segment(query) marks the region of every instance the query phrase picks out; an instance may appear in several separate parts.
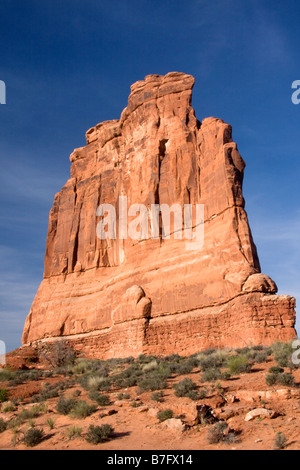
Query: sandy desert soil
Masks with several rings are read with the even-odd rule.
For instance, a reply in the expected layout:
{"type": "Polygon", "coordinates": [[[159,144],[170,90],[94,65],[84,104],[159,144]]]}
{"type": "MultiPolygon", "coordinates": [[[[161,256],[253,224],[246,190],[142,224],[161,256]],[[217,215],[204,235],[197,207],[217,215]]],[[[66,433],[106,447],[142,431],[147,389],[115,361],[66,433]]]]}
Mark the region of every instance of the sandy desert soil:
{"type": "MultiPolygon", "coordinates": [[[[276,433],[281,432],[286,438],[285,450],[300,450],[300,386],[300,369],[292,370],[296,385],[290,386],[266,385],[266,376],[271,366],[279,366],[272,356],[262,363],[253,363],[251,372],[234,375],[229,378],[204,383],[200,381],[202,373],[199,367],[195,367],[190,373],[174,374],[167,379],[167,386],[163,391],[163,398],[161,402],[154,401],[152,397],[153,391],[141,392],[137,386],[116,389],[112,387],[109,391],[100,393],[109,395],[110,404],[106,406],[96,405],[95,411],[88,417],[80,419],[58,413],[57,408],[58,397],[50,398],[42,403],[43,408],[36,417],[13,426],[13,421],[24,409],[29,410],[41,404],[33,403],[33,397],[45,388],[46,383],[52,385],[68,381],[70,377],[57,373],[52,373],[50,377],[44,377],[18,384],[12,384],[8,381],[0,381],[0,389],[7,389],[10,395],[9,401],[1,404],[0,418],[7,424],[8,428],[0,434],[0,450],[8,449],[73,450],[93,449],[120,450],[200,450],[229,449],[244,450],[248,449],[273,450],[276,433]],[[216,424],[199,421],[198,410],[205,404],[211,411],[215,421],[225,421],[228,426],[226,433],[230,430],[234,431],[235,439],[228,443],[225,439],[213,445],[208,440],[209,431],[216,424]],[[208,396],[194,400],[189,398],[175,396],[173,385],[188,377],[197,384],[197,392],[206,389],[208,396]],[[86,432],[91,424],[98,426],[105,424],[110,424],[114,431],[108,440],[97,445],[88,443],[85,438],[86,432]],[[44,439],[34,447],[27,447],[21,439],[30,427],[42,428],[44,432],[44,439]],[[270,417],[259,416],[249,421],[245,421],[246,414],[257,408],[270,410],[270,417]],[[176,420],[160,422],[157,416],[158,411],[171,409],[176,420]],[[81,436],[69,439],[67,432],[74,426],[81,428],[81,436]],[[11,411],[4,410],[12,401],[16,407],[11,411]],[[120,393],[125,393],[127,398],[120,399],[120,393]],[[49,418],[53,423],[53,430],[49,425],[49,418]]],[[[77,382],[59,393],[65,397],[73,397],[77,395],[76,400],[83,400],[92,403],[87,389],[77,382]]],[[[14,353],[10,358],[11,367],[16,370],[20,356],[14,353]]],[[[32,364],[28,369],[39,368],[42,365],[32,364]]],[[[284,372],[290,372],[286,367],[284,372]]]]}

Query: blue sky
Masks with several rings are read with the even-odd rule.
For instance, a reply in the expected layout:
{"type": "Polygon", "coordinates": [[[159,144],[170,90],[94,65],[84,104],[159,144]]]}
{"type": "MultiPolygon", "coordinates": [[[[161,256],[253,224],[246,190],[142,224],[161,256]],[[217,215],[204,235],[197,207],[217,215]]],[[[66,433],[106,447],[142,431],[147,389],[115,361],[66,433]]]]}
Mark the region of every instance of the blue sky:
{"type": "Polygon", "coordinates": [[[1,161],[0,184],[0,339],[6,341],[8,351],[19,346],[24,322],[42,277],[48,215],[54,197],[69,177],[69,154],[76,148],[85,144],[85,131],[100,121],[118,118],[126,105],[131,84],[149,74],[166,74],[172,70],[192,74],[196,80],[193,96],[193,105],[199,120],[213,115],[233,125],[233,136],[246,163],[244,190],[247,212],[263,271],[276,281],[280,293],[294,295],[300,303],[300,268],[299,147],[300,105],[291,104],[292,82],[300,79],[299,27],[300,5],[299,0],[213,0],[162,1],[152,0],[0,0],[0,80],[5,81],[7,89],[7,105],[0,105],[0,157],[1,161]]]}

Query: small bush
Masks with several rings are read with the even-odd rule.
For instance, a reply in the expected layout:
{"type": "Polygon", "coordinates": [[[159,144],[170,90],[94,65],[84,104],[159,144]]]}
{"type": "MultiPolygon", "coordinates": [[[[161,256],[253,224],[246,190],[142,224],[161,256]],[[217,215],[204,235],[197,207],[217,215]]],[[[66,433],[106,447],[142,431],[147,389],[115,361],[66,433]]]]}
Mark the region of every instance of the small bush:
{"type": "Polygon", "coordinates": [[[0,388],[0,403],[1,403],[5,402],[9,400],[9,395],[10,397],[9,391],[6,389],[2,388],[1,390],[0,388]]]}
{"type": "Polygon", "coordinates": [[[47,424],[50,430],[53,430],[55,425],[55,421],[51,418],[48,418],[47,420],[47,424]]]}
{"type": "Polygon", "coordinates": [[[163,401],[163,397],[164,395],[163,391],[159,391],[161,392],[154,392],[151,396],[151,400],[155,401],[156,402],[161,402],[163,401]]]}
{"type": "Polygon", "coordinates": [[[197,401],[199,399],[199,395],[197,391],[196,390],[192,390],[188,392],[186,392],[188,393],[184,396],[192,400],[197,401]]]}
{"type": "Polygon", "coordinates": [[[117,399],[120,400],[124,400],[129,399],[131,398],[129,394],[127,393],[120,393],[117,395],[117,399]]]}
{"type": "Polygon", "coordinates": [[[165,389],[167,385],[166,384],[165,379],[157,375],[150,375],[150,374],[145,377],[139,380],[138,383],[140,393],[142,393],[146,391],[154,391],[158,390],[165,389]]]}
{"type": "Polygon", "coordinates": [[[198,394],[198,398],[201,399],[203,399],[207,397],[208,391],[206,388],[202,388],[199,392],[198,394]]]}
{"type": "Polygon", "coordinates": [[[85,401],[79,401],[77,402],[76,402],[72,409],[71,414],[72,417],[80,419],[84,419],[92,414],[96,411],[96,406],[92,404],[90,404],[85,401]]]}
{"type": "Polygon", "coordinates": [[[175,395],[178,397],[186,397],[189,393],[197,388],[197,385],[191,379],[187,378],[185,378],[178,383],[173,385],[173,387],[175,390],[175,395]]]}
{"type": "Polygon", "coordinates": [[[74,407],[76,403],[76,402],[74,399],[70,398],[68,399],[61,396],[58,401],[57,404],[56,409],[58,413],[63,415],[67,415],[71,412],[74,407]]]}
{"type": "Polygon", "coordinates": [[[158,364],[156,360],[154,360],[150,362],[145,364],[142,368],[142,371],[145,373],[150,372],[158,368],[158,364]]]}
{"type": "Polygon", "coordinates": [[[7,429],[7,425],[5,421],[4,422],[3,418],[0,418],[0,434],[6,430],[7,429]]]}
{"type": "Polygon", "coordinates": [[[227,430],[228,426],[226,422],[224,422],[220,421],[214,425],[208,430],[207,437],[209,444],[216,444],[222,441],[224,441],[225,437],[225,431],[227,430]]]}
{"type": "Polygon", "coordinates": [[[229,358],[227,363],[229,370],[232,375],[234,375],[242,373],[247,373],[251,371],[251,363],[250,365],[246,356],[233,356],[229,358]]]}
{"type": "Polygon", "coordinates": [[[275,359],[279,367],[288,367],[293,370],[296,366],[292,363],[292,355],[294,351],[292,347],[292,343],[288,343],[276,342],[272,347],[272,351],[275,359]]]}
{"type": "Polygon", "coordinates": [[[278,383],[282,385],[289,386],[295,386],[295,382],[294,377],[291,373],[285,373],[281,374],[278,374],[277,379],[278,383]]]}
{"type": "Polygon", "coordinates": [[[271,386],[277,384],[287,386],[295,386],[295,382],[294,377],[291,373],[282,373],[277,371],[270,374],[266,375],[266,381],[267,385],[271,386]]]}
{"type": "Polygon", "coordinates": [[[170,409],[166,409],[157,413],[157,417],[161,423],[162,422],[165,421],[165,420],[173,418],[173,411],[170,409]]]}
{"type": "Polygon", "coordinates": [[[274,366],[270,368],[269,371],[270,374],[276,374],[274,375],[280,374],[284,372],[284,369],[280,367],[276,366],[274,366]]]}
{"type": "Polygon", "coordinates": [[[91,370],[92,370],[93,365],[92,362],[84,359],[79,359],[75,364],[73,367],[73,373],[75,374],[82,375],[87,372],[91,370]]]}
{"type": "Polygon", "coordinates": [[[105,391],[109,391],[110,389],[110,379],[106,377],[102,376],[94,375],[90,375],[87,379],[85,386],[86,389],[90,390],[105,391]]]}
{"type": "Polygon", "coordinates": [[[277,378],[278,374],[277,374],[271,373],[273,374],[267,374],[266,377],[266,384],[269,386],[275,385],[277,382],[277,378]]]}
{"type": "Polygon", "coordinates": [[[184,360],[180,362],[171,362],[170,361],[169,366],[171,373],[175,373],[178,375],[183,375],[191,373],[195,367],[195,365],[194,360],[188,360],[186,361],[184,360]]]}
{"type": "Polygon", "coordinates": [[[285,448],[287,443],[287,439],[286,439],[285,435],[280,432],[277,432],[274,442],[274,446],[276,450],[277,449],[281,450],[285,448]]]}
{"type": "Polygon", "coordinates": [[[29,409],[22,409],[22,410],[17,417],[18,420],[22,423],[26,421],[27,420],[37,418],[41,413],[45,413],[47,410],[45,406],[43,405],[36,405],[29,409]]]}
{"type": "Polygon", "coordinates": [[[8,402],[7,404],[3,406],[2,411],[3,412],[5,413],[10,412],[16,411],[17,407],[16,406],[13,402],[8,402]]]}
{"type": "Polygon", "coordinates": [[[4,382],[9,381],[15,376],[15,372],[12,371],[8,368],[4,368],[6,369],[0,369],[0,382],[4,382]]]}
{"type": "Polygon", "coordinates": [[[92,391],[91,393],[90,391],[89,397],[91,400],[96,401],[98,405],[102,406],[106,406],[110,404],[110,397],[107,395],[101,394],[96,391],[92,391]]]}
{"type": "Polygon", "coordinates": [[[204,352],[197,355],[198,363],[199,366],[202,371],[207,371],[205,370],[219,368],[225,365],[227,360],[228,354],[226,351],[218,350],[213,350],[209,351],[209,350],[204,352]]]}
{"type": "Polygon", "coordinates": [[[108,440],[113,432],[113,428],[109,425],[108,424],[104,424],[100,426],[98,426],[90,425],[87,432],[86,437],[87,442],[94,444],[98,444],[100,443],[108,440]]]}
{"type": "Polygon", "coordinates": [[[212,382],[220,379],[222,375],[220,369],[214,368],[210,369],[208,369],[204,371],[201,377],[201,382],[212,382]]]}
{"type": "Polygon", "coordinates": [[[39,355],[44,359],[54,368],[62,368],[74,364],[76,357],[76,353],[72,347],[68,345],[65,340],[60,340],[52,344],[43,344],[40,350],[39,355]]]}
{"type": "Polygon", "coordinates": [[[69,440],[80,437],[82,433],[82,429],[81,427],[73,426],[66,430],[66,436],[67,436],[69,440]]]}
{"type": "Polygon", "coordinates": [[[25,434],[23,439],[24,443],[27,447],[33,447],[37,445],[43,440],[44,436],[44,432],[42,429],[36,428],[30,428],[25,434]]]}

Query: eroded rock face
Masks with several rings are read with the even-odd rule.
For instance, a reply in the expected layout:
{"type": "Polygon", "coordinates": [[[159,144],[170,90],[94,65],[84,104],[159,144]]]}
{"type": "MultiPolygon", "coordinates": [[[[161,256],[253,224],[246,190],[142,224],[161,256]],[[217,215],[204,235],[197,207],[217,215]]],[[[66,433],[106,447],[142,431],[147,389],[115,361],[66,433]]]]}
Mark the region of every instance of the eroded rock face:
{"type": "Polygon", "coordinates": [[[206,347],[241,346],[258,343],[268,344],[276,340],[287,340],[294,337],[295,301],[291,296],[276,296],[276,284],[267,276],[260,273],[260,265],[244,208],[242,185],[245,164],[232,140],[231,126],[216,118],[207,118],[200,123],[195,116],[191,101],[194,77],[173,71],[165,76],[151,75],[132,85],[127,107],[119,119],[98,124],[86,133],[87,145],[71,153],[71,178],[55,197],[49,218],[44,277],[25,323],[23,344],[64,336],[89,355],[103,357],[136,355],[142,353],[192,353],[206,347]],[[127,198],[128,207],[137,203],[144,204],[150,212],[151,204],[181,204],[204,204],[204,248],[198,251],[186,249],[186,240],[162,237],[139,240],[115,238],[102,240],[97,237],[96,228],[100,218],[95,214],[100,203],[114,205],[118,217],[120,195],[127,198]]]}

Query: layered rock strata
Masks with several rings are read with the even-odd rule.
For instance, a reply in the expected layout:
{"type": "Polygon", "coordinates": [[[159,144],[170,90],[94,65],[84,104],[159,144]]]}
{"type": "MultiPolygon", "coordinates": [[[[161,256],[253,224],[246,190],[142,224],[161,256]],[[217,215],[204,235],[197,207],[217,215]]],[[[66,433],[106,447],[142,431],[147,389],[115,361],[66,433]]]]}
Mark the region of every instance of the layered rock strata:
{"type": "Polygon", "coordinates": [[[295,337],[295,301],[293,297],[276,295],[277,287],[269,277],[260,273],[260,265],[248,222],[242,190],[244,163],[232,138],[231,126],[216,118],[208,118],[199,123],[191,104],[194,77],[175,72],[165,76],[150,75],[132,85],[128,103],[119,120],[101,122],[86,133],[87,145],[71,153],[71,177],[55,198],[50,214],[46,248],[44,276],[25,324],[22,341],[27,344],[64,338],[90,357],[122,357],[144,353],[167,354],[190,354],[208,347],[241,347],[252,344],[266,344],[295,337]],[[145,205],[150,214],[152,205],[204,205],[204,246],[197,250],[186,250],[186,240],[176,238],[170,222],[170,239],[164,239],[161,225],[158,238],[120,239],[118,223],[120,197],[127,197],[128,207],[137,203],[145,205]],[[116,210],[116,238],[100,239],[96,231],[101,217],[97,216],[97,208],[103,204],[111,204],[116,210]]]}

